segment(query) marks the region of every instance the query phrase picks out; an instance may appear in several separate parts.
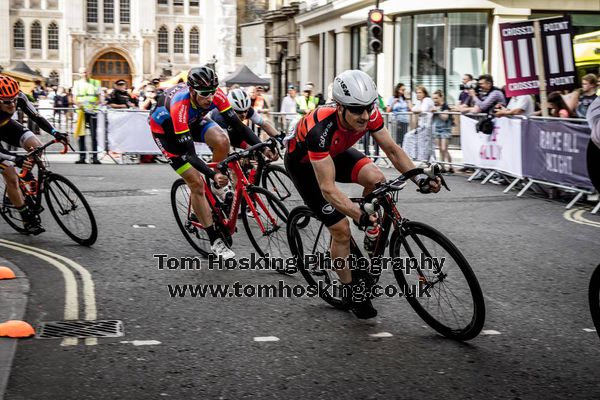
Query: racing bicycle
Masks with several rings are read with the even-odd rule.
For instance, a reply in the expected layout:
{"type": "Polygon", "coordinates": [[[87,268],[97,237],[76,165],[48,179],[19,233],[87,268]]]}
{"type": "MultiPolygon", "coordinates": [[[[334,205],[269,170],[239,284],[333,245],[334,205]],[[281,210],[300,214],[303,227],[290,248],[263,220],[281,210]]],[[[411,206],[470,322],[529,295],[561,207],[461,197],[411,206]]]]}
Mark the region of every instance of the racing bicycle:
{"type": "MultiPolygon", "coordinates": [[[[72,240],[81,245],[90,246],[96,242],[98,233],[97,224],[92,210],[84,196],[72,182],[62,175],[49,171],[43,159],[43,153],[50,146],[56,143],[62,143],[64,147],[62,154],[66,153],[68,145],[55,139],[27,153],[26,157],[33,161],[33,165],[37,167],[37,179],[28,171],[24,169],[19,175],[19,183],[26,205],[37,216],[41,215],[44,210],[42,203],[42,197],[44,197],[49,210],[60,227],[72,240]],[[26,176],[32,178],[25,180],[26,176]]],[[[2,191],[2,202],[0,206],[0,216],[16,231],[23,234],[29,234],[23,226],[23,221],[19,212],[12,204],[4,187],[2,191]]]]}
{"type": "MultiPolygon", "coordinates": [[[[212,211],[214,224],[220,237],[231,247],[232,241],[232,236],[236,231],[237,218],[241,217],[245,230],[256,252],[261,256],[282,257],[287,255],[289,251],[287,243],[285,225],[289,214],[287,208],[276,195],[262,187],[252,184],[243,171],[239,162],[253,158],[267,147],[273,148],[274,143],[269,141],[257,144],[246,149],[232,154],[219,163],[211,162],[209,166],[224,173],[235,175],[235,186],[231,204],[224,203],[217,199],[210,189],[205,191],[207,199],[212,211]]],[[[209,238],[204,228],[194,213],[191,204],[190,190],[181,177],[173,183],[171,190],[171,203],[176,221],[185,238],[193,248],[205,257],[211,252],[209,238]]]]}
{"type": "Polygon", "coordinates": [[[596,329],[597,334],[600,336],[600,265],[598,265],[593,273],[590,281],[588,294],[589,300],[589,305],[592,318],[594,324],[596,329]]]}
{"type": "MultiPolygon", "coordinates": [[[[402,217],[396,206],[399,191],[405,187],[409,178],[420,173],[426,173],[433,179],[439,177],[445,188],[449,190],[438,165],[434,165],[428,169],[417,168],[395,179],[380,184],[369,194],[362,198],[350,198],[371,214],[377,213],[380,224],[380,229],[371,258],[365,258],[354,239],[350,239],[350,251],[355,260],[367,260],[364,268],[352,268],[353,281],[365,283],[364,293],[372,293],[386,269],[374,261],[381,260],[388,248],[392,263],[387,265],[412,308],[432,328],[446,337],[459,340],[468,340],[477,336],[482,329],[485,319],[485,307],[483,295],[478,281],[469,263],[459,250],[447,237],[431,226],[402,217]],[[410,269],[401,267],[404,260],[415,260],[410,269]],[[440,264],[434,264],[431,260],[444,261],[440,264]]],[[[287,233],[292,253],[296,260],[296,266],[310,286],[324,288],[341,287],[331,266],[330,254],[331,238],[328,230],[308,207],[301,206],[292,210],[288,218],[287,233]],[[317,263],[310,260],[324,260],[317,263]]],[[[350,305],[342,294],[342,290],[318,290],[319,296],[329,304],[341,310],[348,310],[350,305]]]]}

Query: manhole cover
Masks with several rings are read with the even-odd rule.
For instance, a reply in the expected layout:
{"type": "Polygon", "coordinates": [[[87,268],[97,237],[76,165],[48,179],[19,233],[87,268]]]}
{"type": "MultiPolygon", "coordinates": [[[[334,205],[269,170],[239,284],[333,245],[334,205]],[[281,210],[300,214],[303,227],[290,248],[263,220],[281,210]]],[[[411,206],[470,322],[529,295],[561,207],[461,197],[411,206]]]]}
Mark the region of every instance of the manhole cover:
{"type": "Polygon", "coordinates": [[[69,337],[79,338],[98,337],[119,337],[124,336],[123,323],[118,320],[102,320],[98,321],[63,321],[41,322],[37,327],[36,338],[41,339],[49,339],[69,337]]]}

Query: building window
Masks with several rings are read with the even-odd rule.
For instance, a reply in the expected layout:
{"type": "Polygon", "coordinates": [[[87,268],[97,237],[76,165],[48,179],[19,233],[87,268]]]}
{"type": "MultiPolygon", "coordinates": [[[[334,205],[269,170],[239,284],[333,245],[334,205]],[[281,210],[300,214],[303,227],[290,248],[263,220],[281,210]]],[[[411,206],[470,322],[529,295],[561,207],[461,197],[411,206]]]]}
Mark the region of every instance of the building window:
{"type": "Polygon", "coordinates": [[[173,3],[174,6],[183,6],[184,4],[184,0],[174,0],[173,3]]]}
{"type": "Polygon", "coordinates": [[[120,10],[120,23],[125,24],[129,24],[130,22],[130,1],[128,0],[120,0],[120,6],[119,4],[120,10]]]}
{"type": "Polygon", "coordinates": [[[35,50],[41,50],[42,46],[41,33],[41,26],[39,22],[40,21],[34,21],[31,25],[30,31],[31,39],[31,48],[35,50]]]}
{"type": "Polygon", "coordinates": [[[98,5],[97,0],[87,0],[87,22],[90,23],[97,23],[98,21],[98,5]]]}
{"type": "Polygon", "coordinates": [[[164,26],[163,26],[159,29],[158,34],[158,53],[160,53],[164,54],[169,52],[168,47],[169,43],[168,38],[168,32],[166,27],[164,26]]]}
{"type": "Polygon", "coordinates": [[[52,22],[48,27],[48,49],[51,50],[58,50],[59,48],[59,36],[58,27],[56,23],[52,22]]]}
{"type": "Polygon", "coordinates": [[[456,104],[460,93],[459,87],[463,74],[470,74],[476,77],[487,72],[484,68],[487,62],[489,29],[488,14],[480,12],[461,12],[459,13],[444,13],[422,14],[411,16],[403,16],[395,19],[394,30],[394,85],[402,83],[413,92],[417,85],[424,85],[430,94],[437,90],[443,90],[447,103],[456,104]]]}
{"type": "Polygon", "coordinates": [[[184,36],[182,27],[179,26],[175,29],[174,34],[174,53],[176,53],[180,54],[184,52],[184,36]]]}
{"type": "Polygon", "coordinates": [[[366,25],[352,28],[351,34],[352,40],[351,55],[352,68],[361,70],[365,72],[375,79],[375,55],[371,54],[368,54],[367,31],[366,25]]]}
{"type": "Polygon", "coordinates": [[[199,31],[197,27],[193,27],[190,31],[189,37],[190,43],[189,53],[194,55],[199,54],[199,31]]]}
{"type": "Polygon", "coordinates": [[[13,26],[13,47],[17,49],[24,49],[25,47],[25,42],[24,25],[22,21],[18,20],[13,26]]]}
{"type": "Polygon", "coordinates": [[[160,5],[168,5],[168,0],[157,0],[157,3],[160,5]]]}
{"type": "Polygon", "coordinates": [[[114,0],[104,0],[104,23],[113,23],[114,21],[114,0]]]}
{"type": "Polygon", "coordinates": [[[57,71],[54,70],[50,72],[47,83],[48,86],[58,86],[60,81],[59,80],[59,75],[57,71]]]}
{"type": "Polygon", "coordinates": [[[199,1],[197,0],[190,0],[189,5],[190,3],[190,7],[198,7],[199,5],[199,1]]]}

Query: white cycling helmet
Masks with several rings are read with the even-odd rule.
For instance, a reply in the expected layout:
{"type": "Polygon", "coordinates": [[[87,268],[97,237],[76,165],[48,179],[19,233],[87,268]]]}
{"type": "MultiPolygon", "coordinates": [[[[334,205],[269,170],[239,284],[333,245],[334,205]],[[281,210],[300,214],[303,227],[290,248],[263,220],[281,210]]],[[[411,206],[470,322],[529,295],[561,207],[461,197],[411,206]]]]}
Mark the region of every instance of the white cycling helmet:
{"type": "Polygon", "coordinates": [[[251,100],[247,93],[240,88],[230,91],[228,95],[228,99],[234,111],[239,112],[246,112],[250,108],[251,104],[251,100]]]}
{"type": "Polygon", "coordinates": [[[333,84],[332,93],[333,100],[340,105],[345,106],[367,106],[375,102],[378,96],[377,88],[372,78],[364,72],[359,70],[347,70],[338,75],[334,80],[333,84]]]}

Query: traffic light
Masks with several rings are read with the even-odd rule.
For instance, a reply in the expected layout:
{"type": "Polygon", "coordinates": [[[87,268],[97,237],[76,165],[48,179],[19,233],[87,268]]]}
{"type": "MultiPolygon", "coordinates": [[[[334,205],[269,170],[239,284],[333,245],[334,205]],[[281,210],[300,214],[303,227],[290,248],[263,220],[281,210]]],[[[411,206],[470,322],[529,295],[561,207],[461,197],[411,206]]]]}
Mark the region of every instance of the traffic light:
{"type": "Polygon", "coordinates": [[[384,18],[383,10],[379,9],[373,9],[369,11],[367,27],[368,35],[368,52],[371,54],[378,54],[382,52],[383,46],[383,16],[384,18]]]}

